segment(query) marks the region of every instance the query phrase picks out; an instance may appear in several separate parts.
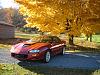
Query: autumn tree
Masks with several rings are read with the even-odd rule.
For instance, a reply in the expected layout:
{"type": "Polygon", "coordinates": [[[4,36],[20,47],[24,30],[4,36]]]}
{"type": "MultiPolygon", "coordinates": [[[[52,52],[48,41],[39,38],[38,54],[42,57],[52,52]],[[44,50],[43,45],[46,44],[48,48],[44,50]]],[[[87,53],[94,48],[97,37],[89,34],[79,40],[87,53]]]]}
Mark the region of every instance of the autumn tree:
{"type": "Polygon", "coordinates": [[[3,21],[7,23],[12,24],[12,9],[10,8],[4,8],[0,9],[0,21],[3,21]]]}
{"type": "Polygon", "coordinates": [[[90,31],[91,28],[87,29],[89,24],[84,22],[87,22],[85,21],[92,17],[92,15],[94,16],[89,9],[90,9],[89,6],[89,0],[16,0],[16,2],[20,4],[20,6],[19,10],[22,15],[27,16],[25,20],[26,20],[27,23],[26,26],[31,27],[37,27],[40,31],[47,32],[50,34],[56,35],[64,32],[65,33],[69,36],[69,43],[72,44],[73,44],[73,38],[74,36],[78,36],[82,34],[80,33],[84,33],[86,34],[88,33],[84,32],[84,30],[86,31],[90,31]]]}
{"type": "Polygon", "coordinates": [[[85,33],[88,36],[90,37],[90,41],[92,41],[92,34],[95,34],[95,33],[100,33],[100,13],[99,12],[100,12],[100,1],[99,0],[88,0],[87,2],[89,3],[87,3],[87,8],[88,8],[88,10],[90,13],[89,15],[91,16],[87,18],[87,16],[84,21],[84,25],[82,29],[84,34],[85,33]],[[91,14],[91,15],[90,15],[91,14]]]}
{"type": "Polygon", "coordinates": [[[12,9],[13,13],[12,11],[12,20],[13,22],[11,23],[17,27],[23,27],[26,23],[24,19],[25,17],[19,13],[18,9],[12,9]]]}
{"type": "Polygon", "coordinates": [[[17,27],[23,27],[26,23],[24,19],[23,15],[20,14],[18,10],[19,9],[7,8],[1,8],[0,11],[0,21],[3,21],[7,23],[10,23],[16,26],[17,27]]]}

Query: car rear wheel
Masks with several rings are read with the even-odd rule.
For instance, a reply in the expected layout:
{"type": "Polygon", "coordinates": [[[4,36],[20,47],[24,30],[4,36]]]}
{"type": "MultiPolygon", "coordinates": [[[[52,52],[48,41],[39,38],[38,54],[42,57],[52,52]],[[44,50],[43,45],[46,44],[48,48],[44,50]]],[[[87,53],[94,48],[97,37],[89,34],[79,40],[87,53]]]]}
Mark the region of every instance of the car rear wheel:
{"type": "Polygon", "coordinates": [[[49,62],[51,58],[51,54],[50,51],[47,51],[44,56],[44,62],[47,63],[49,62]]]}
{"type": "Polygon", "coordinates": [[[60,54],[63,55],[64,55],[64,53],[66,49],[65,45],[62,49],[62,50],[60,54]]]}

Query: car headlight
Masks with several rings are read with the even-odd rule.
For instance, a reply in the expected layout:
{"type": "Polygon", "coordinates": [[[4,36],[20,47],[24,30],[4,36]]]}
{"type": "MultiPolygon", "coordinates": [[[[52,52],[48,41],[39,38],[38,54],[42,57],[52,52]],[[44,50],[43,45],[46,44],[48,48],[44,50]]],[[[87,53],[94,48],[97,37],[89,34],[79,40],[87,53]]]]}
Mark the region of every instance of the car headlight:
{"type": "Polygon", "coordinates": [[[36,53],[40,52],[40,50],[30,50],[29,53],[36,53]]]}

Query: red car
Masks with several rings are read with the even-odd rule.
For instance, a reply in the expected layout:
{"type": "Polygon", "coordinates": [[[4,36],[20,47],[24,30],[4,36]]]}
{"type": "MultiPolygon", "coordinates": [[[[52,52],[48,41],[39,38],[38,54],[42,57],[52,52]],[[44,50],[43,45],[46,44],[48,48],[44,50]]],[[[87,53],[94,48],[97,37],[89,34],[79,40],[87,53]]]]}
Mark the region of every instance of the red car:
{"type": "Polygon", "coordinates": [[[59,54],[63,55],[64,53],[64,51],[66,47],[66,42],[62,40],[61,40],[56,36],[44,36],[46,37],[42,36],[44,37],[39,38],[41,37],[37,38],[36,38],[20,43],[19,43],[13,46],[12,47],[10,51],[11,51],[11,56],[19,60],[42,60],[47,63],[50,61],[52,55],[56,55],[59,54]]]}

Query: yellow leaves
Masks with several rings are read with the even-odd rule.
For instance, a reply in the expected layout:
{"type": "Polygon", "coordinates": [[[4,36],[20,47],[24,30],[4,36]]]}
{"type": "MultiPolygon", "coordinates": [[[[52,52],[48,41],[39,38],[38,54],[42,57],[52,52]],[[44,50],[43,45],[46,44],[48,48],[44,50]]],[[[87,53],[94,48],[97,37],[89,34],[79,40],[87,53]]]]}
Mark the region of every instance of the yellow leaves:
{"type": "Polygon", "coordinates": [[[22,5],[27,5],[30,0],[15,0],[16,2],[22,5]]]}
{"type": "Polygon", "coordinates": [[[28,2],[33,5],[41,4],[43,2],[40,2],[36,0],[28,2]]]}
{"type": "Polygon", "coordinates": [[[83,26],[82,29],[82,33],[86,34],[87,35],[98,33],[100,32],[100,25],[99,20],[100,22],[99,18],[96,18],[92,17],[94,18],[89,18],[85,21],[83,26]]]}
{"type": "Polygon", "coordinates": [[[87,35],[94,34],[96,31],[95,25],[86,25],[88,26],[84,26],[82,29],[82,33],[86,34],[87,35]]]}
{"type": "Polygon", "coordinates": [[[49,7],[45,7],[45,9],[47,13],[47,15],[53,16],[53,18],[55,14],[55,10],[52,9],[54,8],[49,7]]]}
{"type": "Polygon", "coordinates": [[[59,8],[59,5],[53,3],[58,2],[54,0],[55,1],[51,1],[47,0],[46,1],[36,0],[32,1],[34,0],[24,0],[26,1],[22,0],[16,0],[16,3],[17,1],[20,5],[21,3],[19,11],[22,12],[20,13],[26,16],[29,16],[25,19],[28,24],[25,25],[28,27],[36,27],[40,30],[44,32],[51,32],[53,34],[58,34],[65,31],[65,25],[63,21],[66,19],[64,15],[62,14],[62,10],[57,9],[59,8]],[[58,6],[55,6],[56,5],[58,6]]]}
{"type": "Polygon", "coordinates": [[[37,27],[40,31],[45,32],[49,32],[49,34],[53,34],[55,35],[59,34],[63,32],[65,32],[72,35],[77,36],[78,36],[82,33],[88,34],[93,33],[96,31],[96,25],[95,27],[92,25],[88,25],[86,24],[82,25],[82,22],[84,22],[87,17],[87,14],[88,16],[90,12],[88,11],[88,13],[88,14],[82,12],[84,12],[88,10],[85,10],[84,6],[85,5],[81,6],[82,1],[80,0],[75,1],[71,0],[72,1],[68,0],[69,1],[63,0],[15,0],[20,4],[20,8],[19,10],[22,15],[27,16],[27,18],[25,19],[28,24],[25,25],[28,27],[37,27]],[[70,20],[69,21],[69,26],[66,25],[66,19],[70,20]],[[66,27],[69,27],[70,28],[67,32],[66,27]],[[79,20],[79,18],[81,19],[82,17],[82,20],[79,20]],[[83,18],[84,15],[84,20],[83,18]],[[83,19],[84,21],[82,21],[83,19]]]}
{"type": "Polygon", "coordinates": [[[20,5],[19,12],[24,15],[27,15],[22,13],[26,13],[27,8],[22,5],[20,5]]]}

